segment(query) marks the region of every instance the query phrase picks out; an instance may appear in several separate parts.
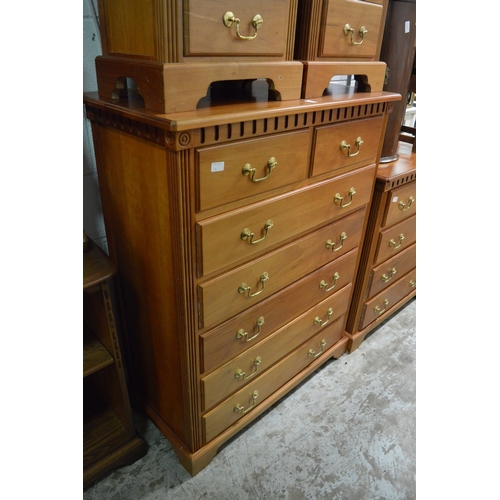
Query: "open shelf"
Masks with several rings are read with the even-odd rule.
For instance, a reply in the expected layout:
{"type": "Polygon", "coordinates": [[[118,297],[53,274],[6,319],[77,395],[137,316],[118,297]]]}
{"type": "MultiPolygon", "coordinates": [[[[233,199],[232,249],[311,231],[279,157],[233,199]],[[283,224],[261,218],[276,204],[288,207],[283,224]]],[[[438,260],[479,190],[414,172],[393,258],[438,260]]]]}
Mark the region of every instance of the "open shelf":
{"type": "Polygon", "coordinates": [[[113,363],[114,359],[102,344],[95,336],[87,325],[84,322],[83,329],[83,378],[113,363]]]}

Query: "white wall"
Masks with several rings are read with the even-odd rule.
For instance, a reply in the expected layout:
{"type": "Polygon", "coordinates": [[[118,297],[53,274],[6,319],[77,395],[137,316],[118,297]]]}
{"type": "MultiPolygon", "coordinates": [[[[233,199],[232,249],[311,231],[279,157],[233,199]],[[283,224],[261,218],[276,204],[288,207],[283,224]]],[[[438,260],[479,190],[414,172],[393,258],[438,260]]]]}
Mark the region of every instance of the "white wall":
{"type": "MultiPolygon", "coordinates": [[[[87,234],[91,238],[100,246],[107,251],[106,236],[102,212],[97,175],[93,145],[90,122],[85,118],[85,107],[83,107],[83,228],[87,234]]],[[[97,0],[83,0],[83,92],[97,91],[97,85],[95,69],[95,56],[102,55],[97,16],[97,0]]]]}

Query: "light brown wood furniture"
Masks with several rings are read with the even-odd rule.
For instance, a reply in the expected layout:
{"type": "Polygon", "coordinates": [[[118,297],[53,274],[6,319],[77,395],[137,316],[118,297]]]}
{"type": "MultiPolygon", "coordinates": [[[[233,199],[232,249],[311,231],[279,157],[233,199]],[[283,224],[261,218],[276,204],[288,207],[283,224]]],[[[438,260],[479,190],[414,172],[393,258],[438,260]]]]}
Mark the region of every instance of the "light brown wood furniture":
{"type": "Polygon", "coordinates": [[[400,143],[399,160],[384,164],[380,164],[377,170],[377,177],[362,254],[346,328],[349,339],[348,349],[350,353],[359,346],[369,332],[394,313],[416,295],[416,155],[409,144],[400,143]]]}
{"type": "Polygon", "coordinates": [[[295,51],[295,59],[306,61],[378,61],[380,53],[388,4],[389,0],[299,0],[298,5],[295,51]]]}
{"type": "Polygon", "coordinates": [[[300,98],[302,66],[293,60],[297,6],[297,0],[259,1],[234,0],[230,2],[219,0],[202,1],[188,0],[99,0],[99,13],[103,55],[96,59],[97,80],[99,95],[106,98],[122,98],[127,92],[128,79],[133,79],[145,101],[146,108],[161,113],[191,110],[196,102],[206,96],[210,83],[265,78],[282,100],[300,98]]]}
{"type": "Polygon", "coordinates": [[[330,358],[339,358],[346,349],[345,323],[365,229],[387,117],[398,94],[375,92],[322,97],[308,100],[268,101],[218,106],[170,114],[153,113],[132,100],[115,101],[85,94],[86,115],[91,120],[110,254],[120,267],[118,292],[127,330],[125,341],[132,393],[171,443],[183,466],[193,475],[205,467],[224,443],[330,358]]]}
{"type": "Polygon", "coordinates": [[[117,330],[114,318],[112,301],[107,282],[116,272],[116,267],[106,254],[90,239],[84,234],[83,270],[83,381],[84,403],[83,430],[83,486],[87,487],[115,467],[132,463],[146,453],[147,445],[136,433],[133,424],[117,330]]]}

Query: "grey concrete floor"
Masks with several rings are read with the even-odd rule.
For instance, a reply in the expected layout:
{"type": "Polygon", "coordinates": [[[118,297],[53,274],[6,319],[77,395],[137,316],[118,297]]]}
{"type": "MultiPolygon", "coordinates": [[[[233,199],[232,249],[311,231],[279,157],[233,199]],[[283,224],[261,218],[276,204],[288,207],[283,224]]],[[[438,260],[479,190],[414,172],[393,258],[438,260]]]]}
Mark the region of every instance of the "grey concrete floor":
{"type": "Polygon", "coordinates": [[[416,498],[416,298],[383,323],[369,335],[357,350],[338,359],[329,361],[286,396],[223,446],[207,468],[193,478],[183,469],[168,442],[146,417],[136,414],[136,428],[150,446],[147,455],[131,465],[117,469],[84,491],[83,500],[199,500],[279,500],[411,500],[416,498]]]}

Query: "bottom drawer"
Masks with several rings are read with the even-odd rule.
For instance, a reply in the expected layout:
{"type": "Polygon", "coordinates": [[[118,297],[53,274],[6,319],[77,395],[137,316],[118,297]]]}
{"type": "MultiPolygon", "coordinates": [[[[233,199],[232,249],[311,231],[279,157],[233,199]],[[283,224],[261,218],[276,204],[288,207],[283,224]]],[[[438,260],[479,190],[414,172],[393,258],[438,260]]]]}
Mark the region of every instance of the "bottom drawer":
{"type": "Polygon", "coordinates": [[[344,315],[320,332],[253,382],[246,386],[213,410],[203,416],[204,443],[207,443],[258,405],[323,353],[328,350],[343,337],[344,315]]]}
{"type": "Polygon", "coordinates": [[[398,281],[371,299],[365,302],[360,322],[360,330],[363,329],[378,318],[378,317],[387,312],[396,304],[416,287],[416,268],[415,268],[404,276],[398,281]]]}

